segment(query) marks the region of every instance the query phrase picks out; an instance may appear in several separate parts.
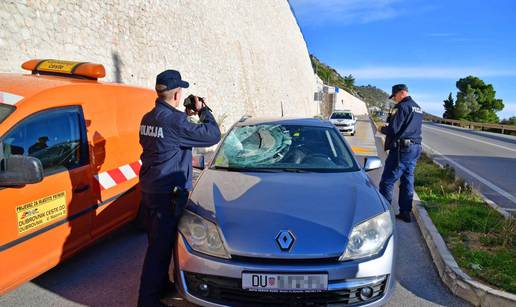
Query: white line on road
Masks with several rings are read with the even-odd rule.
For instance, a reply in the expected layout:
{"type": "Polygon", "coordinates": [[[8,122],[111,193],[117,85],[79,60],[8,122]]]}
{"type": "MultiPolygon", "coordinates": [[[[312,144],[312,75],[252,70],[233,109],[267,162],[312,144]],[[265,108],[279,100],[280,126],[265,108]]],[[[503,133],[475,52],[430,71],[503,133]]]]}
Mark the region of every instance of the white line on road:
{"type": "Polygon", "coordinates": [[[422,145],[439,156],[453,165],[466,173],[479,181],[509,200],[513,203],[516,204],[516,197],[515,197],[508,192],[497,186],[493,183],[489,181],[477,174],[468,169],[451,159],[444,156],[443,154],[427,145],[423,143],[422,145]]]}
{"type": "Polygon", "coordinates": [[[456,136],[460,137],[477,142],[478,142],[505,149],[511,151],[516,152],[516,149],[511,148],[501,145],[473,138],[472,138],[458,134],[447,131],[443,130],[445,129],[440,129],[432,127],[425,125],[424,129],[429,129],[434,130],[456,136]]]}

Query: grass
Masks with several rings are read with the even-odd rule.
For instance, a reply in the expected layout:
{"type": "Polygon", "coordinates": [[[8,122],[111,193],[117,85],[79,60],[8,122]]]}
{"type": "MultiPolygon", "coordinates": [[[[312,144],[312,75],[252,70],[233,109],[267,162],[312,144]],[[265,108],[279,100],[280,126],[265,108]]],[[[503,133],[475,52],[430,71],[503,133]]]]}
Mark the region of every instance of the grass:
{"type": "Polygon", "coordinates": [[[372,116],[371,114],[371,116],[377,127],[383,126],[385,124],[383,120],[379,117],[378,116],[373,114],[372,116]]]}
{"type": "Polygon", "coordinates": [[[424,202],[430,216],[449,248],[460,267],[471,276],[495,287],[516,294],[516,220],[506,220],[496,211],[483,202],[464,181],[455,179],[454,169],[447,167],[443,169],[434,164],[430,158],[423,155],[417,166],[415,174],[415,184],[418,195],[424,202]]]}

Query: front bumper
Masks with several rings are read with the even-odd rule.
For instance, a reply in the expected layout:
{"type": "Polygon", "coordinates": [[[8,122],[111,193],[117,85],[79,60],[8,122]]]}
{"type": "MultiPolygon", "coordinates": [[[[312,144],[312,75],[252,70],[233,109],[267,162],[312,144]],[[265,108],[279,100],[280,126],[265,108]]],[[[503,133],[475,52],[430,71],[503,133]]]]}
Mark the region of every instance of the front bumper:
{"type": "Polygon", "coordinates": [[[388,302],[394,290],[395,281],[393,277],[395,262],[395,236],[391,236],[381,256],[361,261],[334,262],[328,263],[320,262],[292,263],[282,261],[276,264],[269,260],[262,263],[258,261],[225,260],[199,254],[189,248],[183,237],[179,235],[175,256],[176,270],[176,278],[181,293],[185,299],[195,304],[203,306],[244,306],[248,305],[281,306],[289,305],[328,306],[381,306],[388,302]],[[254,292],[241,289],[242,272],[308,273],[323,272],[328,274],[328,290],[322,292],[302,293],[282,292],[278,293],[262,292],[254,292]],[[375,293],[369,300],[361,300],[358,294],[363,287],[371,287],[375,293]],[[208,285],[209,291],[201,291],[199,287],[202,283],[208,285]]]}
{"type": "Polygon", "coordinates": [[[337,125],[336,126],[340,132],[349,133],[354,133],[355,131],[355,126],[353,125],[351,126],[337,125]]]}

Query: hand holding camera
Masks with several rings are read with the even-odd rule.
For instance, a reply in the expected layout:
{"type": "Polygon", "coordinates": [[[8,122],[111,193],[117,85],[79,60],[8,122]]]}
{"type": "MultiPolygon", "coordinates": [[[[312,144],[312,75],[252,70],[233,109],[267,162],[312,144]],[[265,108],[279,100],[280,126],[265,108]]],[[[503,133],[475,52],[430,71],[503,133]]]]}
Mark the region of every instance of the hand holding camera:
{"type": "Polygon", "coordinates": [[[207,106],[203,97],[199,97],[194,95],[190,95],[185,99],[183,104],[185,108],[188,115],[189,116],[196,115],[199,111],[201,109],[204,107],[208,107],[207,106]]]}

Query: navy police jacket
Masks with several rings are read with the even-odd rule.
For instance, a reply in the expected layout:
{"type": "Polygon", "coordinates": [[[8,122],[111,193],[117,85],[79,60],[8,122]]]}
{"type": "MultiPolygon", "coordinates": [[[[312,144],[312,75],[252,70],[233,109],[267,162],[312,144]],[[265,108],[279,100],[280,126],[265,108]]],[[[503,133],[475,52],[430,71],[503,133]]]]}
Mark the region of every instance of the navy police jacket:
{"type": "Polygon", "coordinates": [[[410,96],[408,96],[398,103],[391,111],[387,120],[388,125],[381,128],[381,132],[386,135],[385,146],[385,150],[396,149],[396,140],[409,139],[417,144],[421,144],[422,139],[421,134],[423,115],[422,109],[419,106],[410,96]]]}
{"type": "Polygon", "coordinates": [[[142,118],[140,129],[140,143],[143,149],[141,157],[142,165],[140,172],[140,184],[142,192],[151,193],[170,193],[175,186],[187,190],[192,190],[192,147],[209,147],[219,142],[221,134],[217,124],[211,112],[205,107],[198,112],[203,123],[197,124],[188,121],[186,113],[178,110],[161,100],[157,98],[155,107],[142,118]]]}

